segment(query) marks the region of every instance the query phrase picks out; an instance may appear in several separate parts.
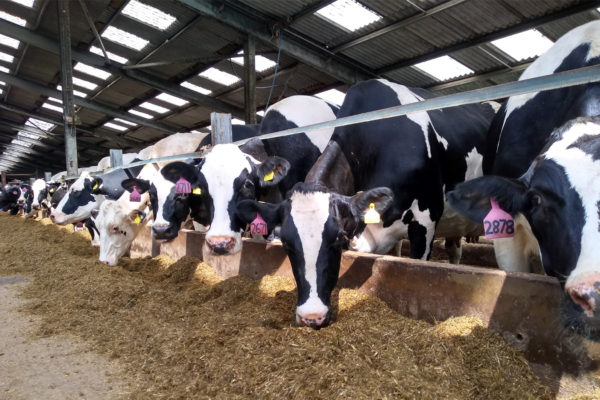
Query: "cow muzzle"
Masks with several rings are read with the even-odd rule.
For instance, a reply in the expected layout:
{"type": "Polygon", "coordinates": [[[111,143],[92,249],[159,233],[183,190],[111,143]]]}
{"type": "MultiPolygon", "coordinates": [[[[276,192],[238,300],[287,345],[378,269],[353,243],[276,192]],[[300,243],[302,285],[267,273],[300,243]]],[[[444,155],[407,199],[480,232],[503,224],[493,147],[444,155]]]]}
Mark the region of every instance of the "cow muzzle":
{"type": "Polygon", "coordinates": [[[212,236],[206,238],[205,242],[209,250],[213,253],[219,255],[224,255],[231,254],[235,247],[236,243],[236,239],[230,236],[212,236]]]}
{"type": "Polygon", "coordinates": [[[580,306],[588,317],[600,317],[600,272],[594,272],[592,273],[582,274],[582,275],[569,280],[565,287],[567,293],[575,303],[580,306]]]}
{"type": "Polygon", "coordinates": [[[317,330],[326,326],[329,325],[331,318],[331,314],[329,310],[323,314],[309,314],[302,316],[296,311],[296,322],[300,325],[307,326],[317,330]]]}
{"type": "Polygon", "coordinates": [[[171,240],[175,238],[178,234],[178,230],[170,224],[168,225],[152,225],[152,235],[154,239],[161,240],[171,240]]]}

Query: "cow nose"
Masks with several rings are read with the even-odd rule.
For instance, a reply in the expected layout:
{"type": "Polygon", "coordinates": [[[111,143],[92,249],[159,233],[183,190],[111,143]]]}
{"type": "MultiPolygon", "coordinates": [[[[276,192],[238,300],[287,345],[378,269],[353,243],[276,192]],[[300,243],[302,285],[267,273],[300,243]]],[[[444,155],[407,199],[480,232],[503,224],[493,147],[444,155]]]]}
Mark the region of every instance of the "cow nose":
{"type": "Polygon", "coordinates": [[[55,221],[55,216],[52,214],[51,213],[50,218],[52,221],[55,221]]]}
{"type": "Polygon", "coordinates": [[[208,247],[213,253],[221,255],[228,254],[234,248],[236,243],[235,238],[228,236],[213,236],[205,239],[208,247]]]}
{"type": "Polygon", "coordinates": [[[175,237],[174,232],[175,234],[173,227],[170,225],[153,225],[152,228],[153,235],[155,239],[171,239],[175,237]]]}
{"type": "Polygon", "coordinates": [[[600,314],[597,309],[600,307],[600,273],[590,273],[579,277],[575,277],[566,284],[565,289],[568,294],[574,302],[580,306],[588,317],[592,317],[596,314],[600,314]]]}
{"type": "Polygon", "coordinates": [[[310,327],[317,330],[324,327],[328,325],[330,320],[330,313],[326,312],[325,314],[308,314],[304,316],[300,316],[299,314],[296,314],[296,320],[298,324],[310,327]]]}

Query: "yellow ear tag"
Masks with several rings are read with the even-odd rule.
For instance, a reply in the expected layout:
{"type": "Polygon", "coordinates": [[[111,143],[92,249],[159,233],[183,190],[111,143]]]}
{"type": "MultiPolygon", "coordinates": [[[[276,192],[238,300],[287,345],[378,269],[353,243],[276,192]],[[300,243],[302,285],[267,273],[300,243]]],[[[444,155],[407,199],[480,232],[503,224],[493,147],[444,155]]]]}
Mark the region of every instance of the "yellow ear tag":
{"type": "Polygon", "coordinates": [[[134,223],[136,224],[140,224],[141,222],[141,218],[139,214],[136,214],[136,215],[134,219],[134,223]]]}
{"type": "Polygon", "coordinates": [[[269,173],[264,176],[263,180],[266,181],[272,181],[274,178],[274,171],[270,171],[269,173]]]}
{"type": "Polygon", "coordinates": [[[375,206],[374,203],[370,203],[369,206],[369,210],[365,213],[364,218],[364,223],[367,224],[373,224],[378,223],[381,221],[380,214],[375,210],[375,206]]]}
{"type": "Polygon", "coordinates": [[[192,191],[193,194],[196,195],[201,195],[202,193],[201,188],[194,188],[192,191]]]}
{"type": "Polygon", "coordinates": [[[95,190],[99,189],[98,188],[98,183],[96,182],[93,187],[92,189],[95,190]]]}

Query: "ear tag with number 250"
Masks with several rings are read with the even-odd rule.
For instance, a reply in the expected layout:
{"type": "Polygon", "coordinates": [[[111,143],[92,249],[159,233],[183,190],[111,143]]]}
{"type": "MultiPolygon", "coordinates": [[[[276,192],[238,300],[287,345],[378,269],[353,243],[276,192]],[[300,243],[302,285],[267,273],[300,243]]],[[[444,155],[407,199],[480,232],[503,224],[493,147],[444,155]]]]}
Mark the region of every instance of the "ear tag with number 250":
{"type": "Polygon", "coordinates": [[[494,198],[490,198],[492,208],[483,221],[485,232],[485,237],[491,239],[513,237],[514,235],[514,221],[511,215],[506,212],[507,211],[502,210],[494,198]]]}

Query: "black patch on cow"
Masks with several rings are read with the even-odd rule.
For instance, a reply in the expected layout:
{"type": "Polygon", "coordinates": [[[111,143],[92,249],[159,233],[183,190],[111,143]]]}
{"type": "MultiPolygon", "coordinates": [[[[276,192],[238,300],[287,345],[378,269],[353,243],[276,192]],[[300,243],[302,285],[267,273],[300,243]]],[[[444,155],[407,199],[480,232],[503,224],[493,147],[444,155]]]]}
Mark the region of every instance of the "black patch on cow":
{"type": "Polygon", "coordinates": [[[425,254],[427,242],[426,233],[427,233],[427,229],[416,221],[411,221],[408,226],[408,234],[410,241],[410,254],[411,258],[421,258],[425,254]]]}
{"type": "Polygon", "coordinates": [[[96,200],[92,194],[91,187],[89,187],[89,182],[90,181],[86,180],[84,186],[81,190],[72,190],[68,195],[68,199],[62,208],[62,212],[68,215],[74,213],[78,208],[96,200]]]}
{"type": "Polygon", "coordinates": [[[402,222],[405,224],[409,224],[414,219],[414,215],[412,211],[413,210],[408,210],[405,214],[403,218],[402,217],[402,222]]]}
{"type": "Polygon", "coordinates": [[[594,161],[600,160],[600,136],[596,135],[583,135],[574,142],[567,148],[577,148],[591,156],[594,161]]]}

